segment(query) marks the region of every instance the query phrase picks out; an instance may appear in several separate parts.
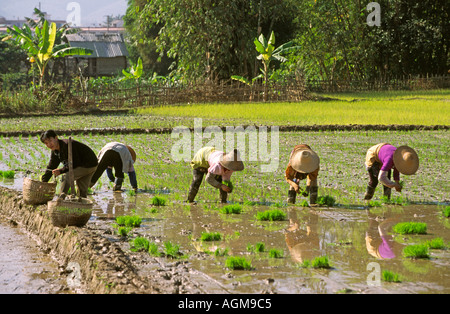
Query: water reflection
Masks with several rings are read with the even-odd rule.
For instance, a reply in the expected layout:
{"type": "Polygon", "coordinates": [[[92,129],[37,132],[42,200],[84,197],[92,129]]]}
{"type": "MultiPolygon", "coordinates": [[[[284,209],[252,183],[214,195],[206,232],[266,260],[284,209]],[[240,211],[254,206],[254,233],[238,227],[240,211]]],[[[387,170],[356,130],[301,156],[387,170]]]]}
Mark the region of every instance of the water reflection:
{"type": "Polygon", "coordinates": [[[297,211],[294,209],[289,209],[288,212],[289,225],[285,233],[285,240],[291,256],[295,262],[302,263],[306,260],[311,260],[320,255],[319,247],[320,243],[318,232],[318,216],[314,214],[309,215],[303,226],[297,215],[297,211]]]}
{"type": "Polygon", "coordinates": [[[129,215],[132,211],[136,209],[136,196],[133,201],[133,199],[125,199],[124,193],[116,192],[109,192],[93,195],[93,198],[96,200],[93,212],[93,215],[106,219],[114,219],[118,216],[129,215]]]}

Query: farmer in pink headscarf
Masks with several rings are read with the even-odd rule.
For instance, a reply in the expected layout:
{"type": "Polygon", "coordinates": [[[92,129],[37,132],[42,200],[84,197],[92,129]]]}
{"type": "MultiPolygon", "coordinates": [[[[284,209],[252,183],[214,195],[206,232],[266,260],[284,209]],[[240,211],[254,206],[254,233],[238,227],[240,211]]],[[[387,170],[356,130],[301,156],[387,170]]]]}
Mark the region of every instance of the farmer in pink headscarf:
{"type": "Polygon", "coordinates": [[[383,184],[384,194],[389,199],[391,195],[391,189],[394,188],[401,193],[402,187],[400,184],[400,173],[407,175],[411,175],[415,174],[419,166],[419,159],[417,153],[411,148],[407,146],[401,146],[397,148],[387,143],[381,143],[371,147],[367,152],[365,164],[369,175],[369,181],[364,199],[369,201],[373,196],[379,181],[383,184]],[[391,169],[393,172],[394,182],[390,180],[391,178],[391,169]]]}

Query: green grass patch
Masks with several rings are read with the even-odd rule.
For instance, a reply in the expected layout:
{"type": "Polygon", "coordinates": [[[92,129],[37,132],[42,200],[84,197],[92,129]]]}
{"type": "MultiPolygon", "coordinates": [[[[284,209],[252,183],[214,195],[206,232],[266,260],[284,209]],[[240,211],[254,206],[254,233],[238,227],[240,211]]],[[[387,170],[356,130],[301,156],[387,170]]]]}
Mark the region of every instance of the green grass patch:
{"type": "Polygon", "coordinates": [[[399,283],[401,282],[400,275],[391,271],[387,270],[383,270],[382,275],[382,280],[388,282],[392,282],[399,283]]]}
{"type": "Polygon", "coordinates": [[[254,245],[250,244],[247,245],[247,251],[257,253],[264,252],[265,250],[265,244],[263,242],[259,242],[254,245]]]}
{"type": "Polygon", "coordinates": [[[283,256],[283,250],[281,249],[270,249],[269,252],[269,257],[272,258],[282,258],[283,256]]]}
{"type": "Polygon", "coordinates": [[[218,241],[222,240],[222,234],[218,232],[202,232],[201,237],[201,241],[218,241]]]}
{"type": "Polygon", "coordinates": [[[310,268],[308,267],[317,268],[322,268],[326,269],[331,268],[331,265],[329,259],[327,255],[323,255],[325,256],[321,256],[317,257],[312,260],[305,259],[301,264],[300,266],[304,268],[310,268]]]}
{"type": "Polygon", "coordinates": [[[162,197],[158,196],[154,196],[151,200],[151,204],[155,206],[165,206],[166,204],[166,199],[162,197]]]}
{"type": "Polygon", "coordinates": [[[335,205],[336,201],[332,196],[327,195],[325,196],[318,196],[317,200],[317,204],[321,206],[326,206],[331,207],[335,205]]]}
{"type": "Polygon", "coordinates": [[[429,249],[427,245],[425,244],[418,244],[416,245],[409,245],[404,248],[402,252],[402,253],[404,257],[413,258],[429,258],[429,249]]]}
{"type": "Polygon", "coordinates": [[[446,218],[450,217],[450,206],[445,206],[447,207],[443,208],[443,213],[444,217],[448,217],[446,218]]]}
{"type": "Polygon", "coordinates": [[[228,214],[240,214],[242,210],[242,206],[239,204],[231,204],[229,205],[223,206],[220,210],[221,213],[228,214]]]}
{"type": "Polygon", "coordinates": [[[257,220],[262,221],[282,221],[286,219],[286,213],[281,210],[277,209],[272,209],[274,210],[267,210],[263,212],[257,212],[256,217],[257,220]]]}
{"type": "Polygon", "coordinates": [[[239,257],[231,256],[232,257],[228,257],[225,262],[225,267],[229,269],[236,270],[252,270],[253,268],[250,261],[243,257],[239,257]]]}
{"type": "Polygon", "coordinates": [[[397,224],[393,226],[393,231],[400,234],[426,234],[427,232],[427,225],[426,223],[414,222],[403,222],[397,224]]]}
{"type": "Polygon", "coordinates": [[[0,177],[2,177],[8,179],[14,179],[15,173],[13,170],[10,170],[6,171],[0,171],[0,177]]]}
{"type": "Polygon", "coordinates": [[[138,216],[118,216],[120,217],[116,217],[116,222],[119,226],[132,227],[132,228],[140,226],[142,222],[142,218],[141,218],[138,216]]]}
{"type": "Polygon", "coordinates": [[[444,243],[444,242],[443,238],[437,237],[439,238],[436,238],[426,241],[425,244],[426,245],[431,249],[445,249],[446,247],[444,243]]]}

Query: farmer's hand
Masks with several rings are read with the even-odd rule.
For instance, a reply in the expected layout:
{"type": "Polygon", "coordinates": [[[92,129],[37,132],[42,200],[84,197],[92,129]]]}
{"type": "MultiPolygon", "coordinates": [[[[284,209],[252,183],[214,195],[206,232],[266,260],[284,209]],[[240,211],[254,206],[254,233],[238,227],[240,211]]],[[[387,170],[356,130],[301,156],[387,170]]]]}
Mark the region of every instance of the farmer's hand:
{"type": "Polygon", "coordinates": [[[394,188],[395,186],[395,188],[397,192],[401,192],[402,190],[402,186],[397,182],[396,181],[394,188]]]}
{"type": "Polygon", "coordinates": [[[294,189],[296,193],[297,193],[301,192],[299,190],[299,185],[293,182],[292,181],[291,185],[294,189]]]}
{"type": "Polygon", "coordinates": [[[52,171],[53,175],[56,177],[60,175],[61,173],[60,169],[55,169],[53,170],[52,171]]]}
{"type": "Polygon", "coordinates": [[[230,188],[227,186],[223,184],[222,183],[221,188],[224,192],[230,193],[231,192],[231,188],[230,188]]]}

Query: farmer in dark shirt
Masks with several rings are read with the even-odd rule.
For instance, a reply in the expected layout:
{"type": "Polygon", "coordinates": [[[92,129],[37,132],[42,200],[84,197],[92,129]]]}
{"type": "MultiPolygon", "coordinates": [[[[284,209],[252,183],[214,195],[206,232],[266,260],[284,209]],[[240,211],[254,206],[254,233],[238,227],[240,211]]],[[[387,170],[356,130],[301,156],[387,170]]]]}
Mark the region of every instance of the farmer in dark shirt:
{"type": "MultiPolygon", "coordinates": [[[[86,198],[90,181],[98,165],[97,158],[94,152],[88,146],[77,141],[72,141],[72,155],[74,179],[76,182],[78,188],[79,196],[86,198]]],[[[53,175],[56,177],[61,174],[66,174],[69,170],[68,159],[68,140],[60,140],[52,129],[43,133],[40,138],[43,143],[52,151],[50,160],[45,173],[41,178],[43,182],[48,182],[53,175]],[[57,168],[61,162],[64,165],[60,168],[57,168]]],[[[60,188],[60,193],[67,193],[70,187],[69,176],[65,175],[60,188]]]]}

